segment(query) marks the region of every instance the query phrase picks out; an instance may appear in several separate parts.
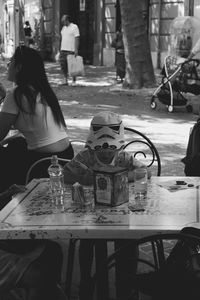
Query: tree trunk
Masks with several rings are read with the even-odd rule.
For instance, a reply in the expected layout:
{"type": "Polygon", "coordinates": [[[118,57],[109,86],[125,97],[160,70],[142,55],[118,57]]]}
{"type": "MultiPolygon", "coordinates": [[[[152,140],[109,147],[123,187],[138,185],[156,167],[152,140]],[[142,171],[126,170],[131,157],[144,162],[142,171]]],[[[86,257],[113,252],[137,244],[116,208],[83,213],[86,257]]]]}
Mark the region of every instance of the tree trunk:
{"type": "Polygon", "coordinates": [[[24,43],[25,41],[24,27],[23,29],[24,26],[23,22],[24,12],[24,2],[21,0],[19,0],[19,43],[23,41],[24,43]]]}
{"type": "Polygon", "coordinates": [[[131,88],[151,87],[155,86],[155,79],[151,56],[150,48],[147,33],[145,29],[145,21],[143,13],[144,1],[146,0],[120,0],[121,15],[122,21],[122,27],[124,44],[125,48],[126,68],[126,77],[124,82],[124,86],[131,88]]]}

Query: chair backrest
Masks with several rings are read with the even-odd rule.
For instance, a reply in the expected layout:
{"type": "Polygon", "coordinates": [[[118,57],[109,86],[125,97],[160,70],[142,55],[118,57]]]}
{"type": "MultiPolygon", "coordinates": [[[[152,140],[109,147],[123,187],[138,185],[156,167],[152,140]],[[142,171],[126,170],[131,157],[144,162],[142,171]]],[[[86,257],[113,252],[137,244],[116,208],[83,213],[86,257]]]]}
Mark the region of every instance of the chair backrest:
{"type": "Polygon", "coordinates": [[[79,139],[75,139],[77,138],[70,140],[71,143],[74,150],[74,156],[79,152],[85,147],[85,142],[86,144],[85,140],[79,139]]]}
{"type": "MultiPolygon", "coordinates": [[[[132,289],[146,295],[151,296],[155,299],[194,299],[199,299],[199,284],[198,271],[195,276],[195,271],[200,269],[200,257],[198,250],[200,243],[200,238],[199,233],[192,232],[183,230],[179,233],[164,233],[147,236],[137,240],[127,241],[127,245],[121,247],[108,256],[106,266],[109,281],[116,282],[113,278],[114,274],[113,269],[118,267],[117,262],[126,252],[127,257],[126,265],[129,265],[134,268],[131,272],[131,268],[128,274],[129,280],[132,284],[132,289]],[[187,276],[186,279],[190,278],[194,279],[194,285],[198,287],[198,298],[188,297],[184,298],[184,292],[189,293],[190,295],[192,288],[189,283],[185,282],[186,286],[184,286],[184,276],[187,276]],[[183,253],[182,258],[178,257],[178,260],[174,260],[174,254],[183,245],[188,252],[188,256],[183,253]],[[133,251],[133,250],[138,248],[140,254],[136,255],[136,251],[133,251]],[[194,269],[191,268],[192,262],[197,265],[194,269]],[[181,271],[186,271],[182,276],[181,271]],[[189,251],[190,247],[193,251],[189,251]],[[135,266],[137,263],[137,271],[135,266]],[[194,261],[189,259],[194,258],[194,261]],[[132,254],[131,253],[130,249],[132,249],[132,254]],[[177,276],[178,272],[180,276],[177,276]]],[[[92,278],[93,279],[94,289],[99,275],[95,272],[92,278]]],[[[113,283],[112,288],[112,294],[117,287],[113,283]]],[[[126,299],[131,299],[132,292],[126,299]]],[[[120,271],[124,272],[124,268],[120,271]]],[[[123,272],[122,277],[124,276],[123,272]]]]}
{"type": "MultiPolygon", "coordinates": [[[[47,172],[47,169],[51,162],[52,157],[46,157],[41,159],[40,159],[33,163],[28,170],[26,176],[25,184],[28,184],[30,180],[37,177],[34,172],[37,167],[40,167],[40,171],[42,167],[43,171],[44,169],[44,175],[47,172]]],[[[71,160],[60,158],[58,156],[58,160],[61,165],[65,165],[66,163],[70,161],[71,160]]],[[[46,176],[42,176],[44,177],[46,176]]]]}
{"type": "Polygon", "coordinates": [[[126,143],[124,147],[125,150],[130,153],[137,159],[142,162],[148,167],[152,167],[151,168],[152,175],[160,176],[161,174],[161,162],[160,157],[158,151],[152,141],[144,134],[134,129],[127,127],[125,127],[125,139],[126,143]]]}
{"type": "MultiPolygon", "coordinates": [[[[41,177],[41,173],[43,178],[48,176],[47,170],[49,165],[50,165],[51,160],[51,157],[46,157],[36,161],[36,162],[32,164],[28,170],[26,175],[26,179],[25,184],[26,184],[32,179],[41,177]],[[36,169],[37,168],[39,168],[40,169],[38,173],[36,169]],[[40,171],[41,170],[43,171],[40,171]]],[[[80,139],[72,139],[70,141],[74,150],[74,155],[76,155],[79,151],[85,147],[85,141],[80,139]]],[[[61,165],[65,165],[66,163],[70,161],[70,160],[58,157],[58,160],[61,165]]]]}

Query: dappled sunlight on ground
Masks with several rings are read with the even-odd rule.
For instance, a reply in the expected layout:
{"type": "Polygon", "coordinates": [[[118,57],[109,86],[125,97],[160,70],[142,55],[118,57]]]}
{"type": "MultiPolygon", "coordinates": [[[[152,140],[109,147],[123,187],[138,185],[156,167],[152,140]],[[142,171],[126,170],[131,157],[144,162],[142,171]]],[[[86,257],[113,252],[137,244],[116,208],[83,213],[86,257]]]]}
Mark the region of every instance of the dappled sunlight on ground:
{"type": "MultiPolygon", "coordinates": [[[[99,67],[89,65],[85,65],[85,74],[87,75],[83,76],[77,77],[77,87],[82,87],[93,86],[104,87],[113,85],[115,82],[115,72],[111,66],[110,70],[110,72],[108,68],[103,66],[99,67]],[[99,73],[98,75],[98,72],[99,69],[101,69],[99,73]]],[[[63,79],[64,79],[58,63],[50,63],[46,64],[46,69],[48,76],[49,82],[50,82],[52,86],[56,86],[62,83],[63,79]]],[[[71,84],[72,80],[73,79],[69,78],[69,85],[71,84]]]]}
{"type": "MultiPolygon", "coordinates": [[[[147,135],[155,145],[160,155],[162,166],[162,175],[183,175],[184,166],[181,160],[185,155],[190,130],[197,118],[197,116],[186,111],[185,107],[175,107],[173,113],[169,113],[165,105],[159,102],[157,103],[157,107],[154,111],[150,107],[150,100],[155,88],[135,90],[124,89],[121,84],[117,84],[115,68],[113,67],[95,66],[85,65],[85,77],[77,77],[77,86],[71,86],[71,77],[69,80],[69,86],[62,86],[64,78],[58,62],[47,62],[45,65],[49,81],[55,92],[63,111],[68,129],[68,134],[70,139],[81,139],[85,140],[87,136],[91,119],[97,112],[110,110],[121,115],[124,122],[125,126],[133,128],[147,135]]],[[[13,84],[7,80],[7,73],[6,64],[0,66],[0,75],[1,81],[8,90],[13,87],[13,84]]],[[[83,147],[78,142],[74,144],[76,152],[83,147]]],[[[158,79],[161,79],[159,74],[158,79]]]]}
{"type": "MultiPolygon", "coordinates": [[[[125,126],[130,127],[142,132],[148,136],[154,144],[159,152],[161,158],[162,168],[164,171],[163,175],[176,175],[183,176],[184,164],[180,161],[185,155],[189,134],[190,128],[193,125],[194,121],[190,121],[186,122],[182,120],[171,118],[153,118],[149,115],[144,114],[143,117],[136,115],[132,115],[122,114],[122,118],[124,122],[125,126]]],[[[74,138],[81,136],[82,139],[86,139],[88,132],[91,119],[93,115],[89,113],[86,118],[85,113],[82,117],[70,118],[66,118],[67,124],[71,124],[68,127],[70,132],[70,136],[74,138]]]]}

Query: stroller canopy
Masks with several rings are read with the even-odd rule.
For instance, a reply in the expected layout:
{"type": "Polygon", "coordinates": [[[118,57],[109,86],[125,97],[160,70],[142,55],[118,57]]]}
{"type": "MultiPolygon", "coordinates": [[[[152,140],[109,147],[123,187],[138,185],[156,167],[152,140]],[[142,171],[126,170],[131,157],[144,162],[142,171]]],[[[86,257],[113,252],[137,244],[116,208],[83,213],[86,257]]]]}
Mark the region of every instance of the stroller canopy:
{"type": "Polygon", "coordinates": [[[191,51],[191,50],[199,39],[200,39],[200,19],[197,18],[193,16],[180,16],[182,17],[177,17],[171,22],[170,29],[170,37],[169,54],[174,56],[178,56],[187,58],[191,51]]]}

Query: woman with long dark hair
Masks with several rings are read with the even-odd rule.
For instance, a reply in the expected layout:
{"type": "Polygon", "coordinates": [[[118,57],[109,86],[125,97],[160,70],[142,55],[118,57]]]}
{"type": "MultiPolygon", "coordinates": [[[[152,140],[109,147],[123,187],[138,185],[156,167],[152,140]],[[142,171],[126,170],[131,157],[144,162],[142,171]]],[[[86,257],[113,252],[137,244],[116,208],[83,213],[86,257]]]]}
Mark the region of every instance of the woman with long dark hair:
{"type": "MultiPolygon", "coordinates": [[[[8,79],[12,81],[16,84],[12,91],[8,93],[4,101],[0,114],[0,141],[4,139],[12,127],[18,130],[22,135],[22,137],[12,141],[8,147],[0,150],[0,155],[3,159],[6,151],[7,158],[5,167],[7,171],[10,170],[7,180],[6,187],[14,183],[23,184],[25,180],[25,174],[32,163],[41,158],[53,155],[58,155],[58,157],[71,159],[74,154],[73,149],[70,143],[66,130],[66,124],[57,98],[49,83],[47,78],[43,61],[39,53],[35,50],[29,47],[23,46],[18,46],[9,64],[8,75],[8,79]]],[[[45,177],[47,174],[44,169],[35,176],[38,177],[45,177]]],[[[2,180],[5,182],[5,175],[2,180]]]]}

